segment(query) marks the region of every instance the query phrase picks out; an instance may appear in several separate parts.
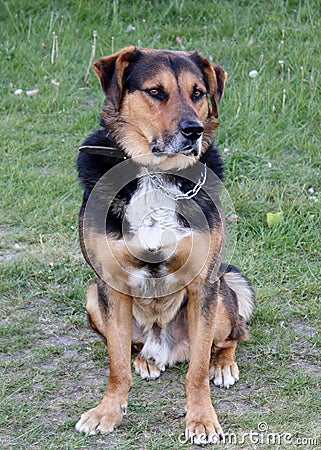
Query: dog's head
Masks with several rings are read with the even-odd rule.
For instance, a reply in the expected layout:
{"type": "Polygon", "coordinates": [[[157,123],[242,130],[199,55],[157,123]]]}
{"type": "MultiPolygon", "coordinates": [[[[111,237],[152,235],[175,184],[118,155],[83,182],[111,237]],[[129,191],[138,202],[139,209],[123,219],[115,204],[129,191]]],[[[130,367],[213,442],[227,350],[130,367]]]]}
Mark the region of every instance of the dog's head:
{"type": "Polygon", "coordinates": [[[218,125],[218,105],[222,96],[227,75],[223,68],[212,64],[198,52],[186,52],[144,49],[133,47],[127,47],[112,55],[98,60],[94,66],[107,100],[102,117],[105,126],[111,131],[116,142],[129,157],[144,155],[143,163],[165,169],[182,168],[196,161],[212,142],[215,130],[218,125]],[[178,158],[182,155],[188,156],[188,158],[178,158]]]}

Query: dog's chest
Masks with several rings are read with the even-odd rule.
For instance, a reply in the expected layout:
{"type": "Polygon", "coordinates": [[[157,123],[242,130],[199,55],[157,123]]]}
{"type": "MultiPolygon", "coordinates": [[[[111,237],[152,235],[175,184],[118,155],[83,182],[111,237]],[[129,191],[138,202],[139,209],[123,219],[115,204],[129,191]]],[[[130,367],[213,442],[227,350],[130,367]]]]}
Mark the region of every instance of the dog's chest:
{"type": "Polygon", "coordinates": [[[161,187],[155,185],[150,175],[146,175],[139,178],[138,187],[130,201],[126,211],[125,218],[128,224],[131,238],[129,239],[134,248],[153,253],[173,249],[181,239],[190,234],[190,229],[184,226],[179,218],[178,207],[178,201],[174,197],[181,193],[178,185],[168,181],[164,178],[158,177],[159,182],[161,187]]]}

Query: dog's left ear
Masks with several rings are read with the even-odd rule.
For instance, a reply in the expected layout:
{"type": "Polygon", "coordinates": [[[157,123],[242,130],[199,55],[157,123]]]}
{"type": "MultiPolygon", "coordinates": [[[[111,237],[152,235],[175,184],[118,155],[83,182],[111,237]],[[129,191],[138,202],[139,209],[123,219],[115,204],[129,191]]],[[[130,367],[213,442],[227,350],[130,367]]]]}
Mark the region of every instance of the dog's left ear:
{"type": "Polygon", "coordinates": [[[208,93],[211,105],[211,113],[216,119],[218,116],[218,105],[223,95],[224,91],[225,83],[227,78],[227,74],[225,70],[220,66],[214,65],[207,59],[202,56],[199,52],[196,52],[191,55],[193,59],[197,58],[201,64],[201,68],[207,85],[208,93]]]}
{"type": "Polygon", "coordinates": [[[120,102],[122,94],[124,81],[124,74],[126,69],[135,58],[137,53],[137,48],[133,46],[125,48],[118,52],[109,56],[100,59],[94,63],[94,69],[100,81],[101,87],[107,98],[107,102],[111,102],[115,108],[115,111],[119,109],[120,102]]]}

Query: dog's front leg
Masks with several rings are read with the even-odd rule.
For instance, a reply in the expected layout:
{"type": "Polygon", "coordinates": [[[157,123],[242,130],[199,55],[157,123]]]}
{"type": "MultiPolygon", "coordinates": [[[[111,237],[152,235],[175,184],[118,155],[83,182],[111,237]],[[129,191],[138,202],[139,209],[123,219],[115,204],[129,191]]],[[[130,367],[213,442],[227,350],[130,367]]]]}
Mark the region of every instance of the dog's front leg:
{"type": "Polygon", "coordinates": [[[219,287],[218,282],[208,288],[195,284],[188,289],[188,303],[187,307],[188,317],[188,326],[190,350],[190,363],[185,385],[186,391],[186,437],[197,444],[213,443],[224,436],[212,404],[210,395],[209,374],[209,365],[214,333],[215,314],[219,287]]]}
{"type": "Polygon", "coordinates": [[[99,281],[97,286],[95,283],[89,286],[87,293],[87,310],[91,324],[107,341],[110,370],[108,388],[103,399],[99,405],[83,414],[76,425],[76,429],[82,433],[91,434],[109,433],[118,425],[120,424],[127,407],[128,401],[128,393],[131,386],[132,379],[131,370],[131,345],[132,323],[132,301],[131,297],[108,288],[103,282],[99,281]]]}

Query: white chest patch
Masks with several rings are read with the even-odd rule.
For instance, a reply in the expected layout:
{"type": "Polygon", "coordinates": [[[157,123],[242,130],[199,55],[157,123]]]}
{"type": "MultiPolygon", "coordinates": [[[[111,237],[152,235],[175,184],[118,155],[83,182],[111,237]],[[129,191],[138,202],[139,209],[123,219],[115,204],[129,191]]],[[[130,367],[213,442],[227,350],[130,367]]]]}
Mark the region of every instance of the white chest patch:
{"type": "MultiPolygon", "coordinates": [[[[169,197],[164,190],[155,187],[149,175],[145,175],[140,178],[137,190],[131,200],[127,209],[125,217],[130,227],[130,231],[134,236],[129,244],[138,250],[141,249],[153,252],[163,251],[172,253],[174,251],[178,241],[190,234],[190,230],[179,223],[177,213],[177,201],[169,197]]],[[[179,187],[174,184],[163,181],[164,188],[175,195],[180,193],[179,187]]]]}

